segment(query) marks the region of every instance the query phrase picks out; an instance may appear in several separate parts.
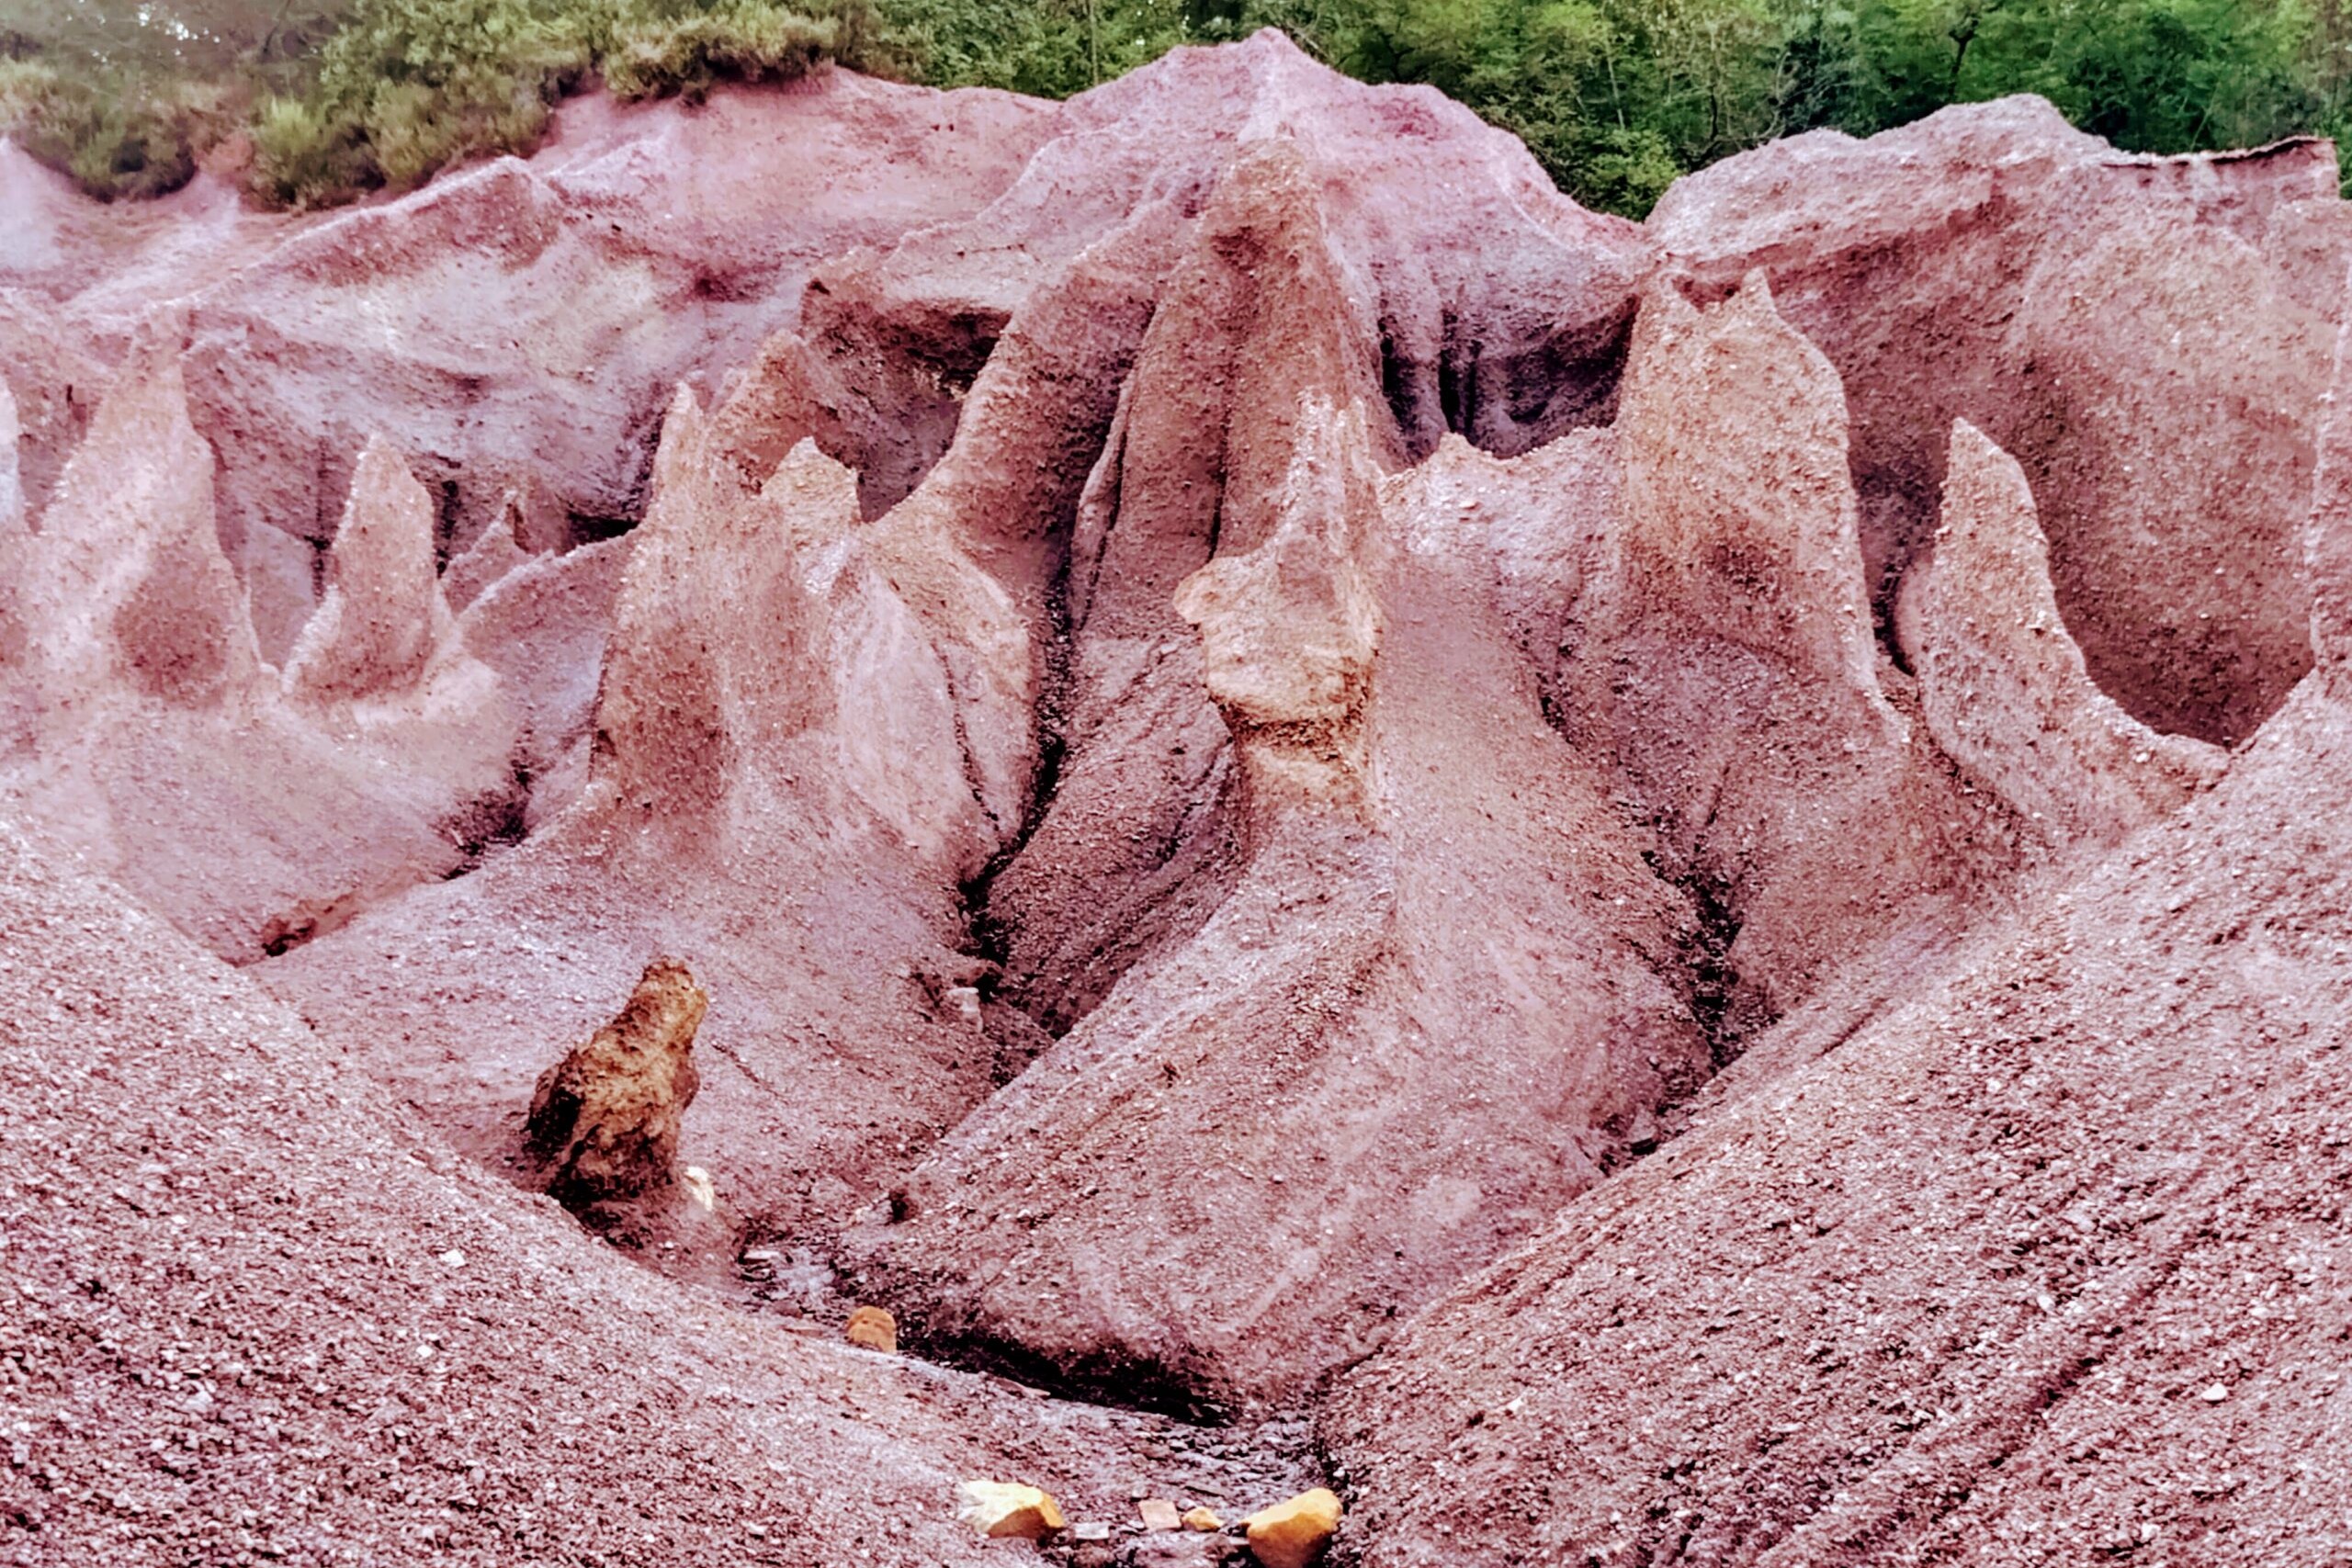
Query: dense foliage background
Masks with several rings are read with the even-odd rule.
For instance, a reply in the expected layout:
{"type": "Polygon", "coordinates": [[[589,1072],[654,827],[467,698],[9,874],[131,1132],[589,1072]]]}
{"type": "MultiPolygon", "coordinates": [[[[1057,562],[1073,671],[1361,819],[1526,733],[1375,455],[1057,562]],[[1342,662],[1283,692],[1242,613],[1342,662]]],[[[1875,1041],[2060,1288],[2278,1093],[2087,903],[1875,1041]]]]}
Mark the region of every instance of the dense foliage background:
{"type": "Polygon", "coordinates": [[[0,0],[0,127],[102,196],[170,190],[211,154],[274,203],[313,206],[416,183],[456,158],[532,145],[554,101],[596,75],[624,96],[702,93],[717,79],[797,75],[824,60],[943,85],[985,85],[1056,96],[1084,89],[1182,43],[1221,41],[1274,24],[1330,65],[1368,80],[1429,82],[1522,137],[1564,188],[1588,205],[1639,216],[1679,174],[1772,137],[1826,125],[1863,135],[1956,102],[2030,90],[2049,97],[2076,123],[2131,150],[2165,152],[2258,143],[2298,131],[2335,132],[2352,118],[2352,0],[0,0]]]}

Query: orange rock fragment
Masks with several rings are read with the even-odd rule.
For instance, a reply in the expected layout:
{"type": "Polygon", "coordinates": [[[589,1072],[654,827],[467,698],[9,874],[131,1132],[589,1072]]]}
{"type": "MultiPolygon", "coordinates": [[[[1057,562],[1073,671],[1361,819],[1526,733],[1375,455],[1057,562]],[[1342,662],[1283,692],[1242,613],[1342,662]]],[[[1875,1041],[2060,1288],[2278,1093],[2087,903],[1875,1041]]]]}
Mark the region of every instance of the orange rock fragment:
{"type": "Polygon", "coordinates": [[[989,1538],[1020,1537],[1035,1540],[1065,1528],[1065,1520],[1054,1498],[1038,1489],[1016,1483],[973,1480],[961,1483],[958,1488],[958,1518],[989,1538]]]}
{"type": "Polygon", "coordinates": [[[1202,1532],[1214,1532],[1223,1529],[1223,1521],[1216,1512],[1204,1506],[1195,1506],[1183,1514],[1181,1522],[1186,1529],[1202,1532]]]}
{"type": "Polygon", "coordinates": [[[1249,1516],[1245,1521],[1250,1549],[1262,1568],[1306,1568],[1317,1560],[1337,1529],[1342,1513],[1339,1496],[1327,1488],[1317,1488],[1249,1516]]]}
{"type": "Polygon", "coordinates": [[[885,1352],[895,1353],[897,1349],[895,1315],[883,1308],[863,1304],[853,1311],[847,1322],[846,1337],[852,1344],[885,1352]]]}

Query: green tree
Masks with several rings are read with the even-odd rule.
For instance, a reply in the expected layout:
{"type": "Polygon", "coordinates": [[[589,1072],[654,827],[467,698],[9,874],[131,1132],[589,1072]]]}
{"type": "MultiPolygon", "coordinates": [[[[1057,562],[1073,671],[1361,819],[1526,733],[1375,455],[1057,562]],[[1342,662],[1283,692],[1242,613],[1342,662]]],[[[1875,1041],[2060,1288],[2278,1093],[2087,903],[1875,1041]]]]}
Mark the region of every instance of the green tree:
{"type": "Polygon", "coordinates": [[[1864,136],[1956,103],[2021,92],[2042,93],[2076,123],[2131,150],[2174,152],[2352,126],[2352,0],[0,0],[0,124],[96,188],[135,194],[184,179],[201,143],[241,120],[253,130],[259,187],[278,201],[320,202],[422,179],[454,158],[531,145],[555,97],[599,73],[624,96],[703,92],[716,80],[795,74],[828,59],[944,85],[989,85],[1045,96],[1075,94],[1183,44],[1219,41],[1278,25],[1325,62],[1370,81],[1430,83],[1523,138],[1563,188],[1589,205],[1639,215],[1679,175],[1772,137],[1826,126],[1864,136]]]}

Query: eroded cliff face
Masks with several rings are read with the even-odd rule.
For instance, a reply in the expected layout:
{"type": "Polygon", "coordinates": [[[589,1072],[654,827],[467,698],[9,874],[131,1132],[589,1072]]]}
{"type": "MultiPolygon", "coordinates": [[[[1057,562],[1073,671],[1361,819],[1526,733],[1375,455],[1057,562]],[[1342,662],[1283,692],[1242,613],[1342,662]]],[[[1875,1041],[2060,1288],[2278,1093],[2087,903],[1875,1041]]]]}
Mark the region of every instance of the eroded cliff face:
{"type": "MultiPolygon", "coordinates": [[[[1270,34],[1165,61],[1062,105],[825,77],[689,108],[566,107],[551,145],[327,220],[245,214],[202,184],[136,221],[87,209],[3,161],[35,232],[0,287],[0,786],[20,901],[74,908],[56,857],[101,875],[301,1017],[271,1016],[451,1159],[629,1213],[607,1232],[652,1268],[741,1295],[738,1252],[797,1265],[894,1321],[898,1347],[1125,1404],[1246,1418],[1312,1404],[1351,1498],[1340,1549],[1368,1562],[1990,1560],[1968,1531],[2105,1542],[2080,1492],[2188,1562],[2284,1540],[2285,1492],[2165,1492],[2166,1470],[2243,1409],[2241,1441],[2314,1452],[2315,1330],[2283,1325],[2211,1378],[2235,1254],[2198,1218],[2241,1202],[2294,1235],[2333,1217],[2318,1156],[2247,1175],[2246,1147],[2329,1127],[2333,886],[2347,482],[2338,337],[2352,239],[2324,148],[2170,160],[2120,157],[2028,99],[1956,109],[1866,143],[1816,132],[1729,161],[1675,187],[1645,227],[1576,209],[1512,141],[1431,92],[1349,83],[1270,34]],[[2265,1403],[2159,1404],[2176,1382],[2278,1388],[2265,1403]],[[594,1077],[616,1156],[582,1176],[577,1153],[594,1077]],[[2147,1421],[2144,1475],[2080,1469],[2147,1421]],[[2112,1388],[2084,1368],[2139,1355],[2171,1370],[2112,1388]]],[[[910,1476],[964,1450],[899,1410],[887,1461],[910,1476]]],[[[2317,1264],[2290,1266],[2304,1325],[2345,1303],[2317,1264]]],[[[876,1560],[936,1562],[954,1546],[875,1529],[876,1560]]],[[[176,946],[167,967],[207,987],[223,971],[176,946]]],[[[335,1122],[335,1161],[379,1157],[335,1122]]]]}

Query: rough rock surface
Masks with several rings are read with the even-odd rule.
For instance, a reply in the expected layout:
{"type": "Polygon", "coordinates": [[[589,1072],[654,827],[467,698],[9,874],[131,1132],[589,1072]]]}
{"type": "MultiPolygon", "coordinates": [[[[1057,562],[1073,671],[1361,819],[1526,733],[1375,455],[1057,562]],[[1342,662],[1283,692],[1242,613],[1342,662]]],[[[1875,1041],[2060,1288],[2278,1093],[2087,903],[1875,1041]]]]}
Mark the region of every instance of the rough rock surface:
{"type": "Polygon", "coordinates": [[[213,452],[189,422],[176,344],[182,323],[167,313],[136,350],[60,478],[37,530],[6,537],[13,572],[4,606],[10,751],[0,782],[22,817],[111,871],[185,929],[232,959],[256,958],[406,885],[462,867],[481,803],[510,788],[511,719],[488,670],[456,651],[428,570],[406,606],[377,594],[357,601],[374,635],[409,650],[430,649],[435,612],[445,653],[429,681],[323,719],[288,704],[255,647],[243,590],[218,542],[212,501],[213,452]]]}
{"type": "Polygon", "coordinates": [[[451,611],[463,612],[481,595],[530,558],[534,552],[526,541],[528,525],[521,494],[510,491],[492,523],[464,549],[452,557],[438,581],[451,611]]]}
{"type": "Polygon", "coordinates": [[[632,544],[625,536],[560,554],[539,555],[505,575],[467,605],[459,620],[459,634],[467,651],[490,669],[520,731],[513,754],[520,781],[527,791],[518,829],[532,829],[555,817],[586,784],[590,729],[617,593],[632,544]]]}
{"type": "Polygon", "coordinates": [[[842,427],[842,458],[861,471],[869,511],[880,512],[911,489],[956,430],[955,389],[970,385],[1002,327],[1045,281],[1158,202],[1193,213],[1236,154],[1279,135],[1306,149],[1342,282],[1372,323],[1387,395],[1416,453],[1454,429],[1494,449],[1514,453],[1605,413],[1647,245],[1634,225],[1579,209],[1551,187],[1522,146],[1425,87],[1370,87],[1340,78],[1269,30],[1222,50],[1185,50],[1060,106],[1019,177],[978,211],[820,268],[799,325],[808,355],[791,374],[842,427]]]}
{"type": "MultiPolygon", "coordinates": [[[[697,400],[681,389],[663,432],[650,513],[622,557],[573,568],[603,545],[527,565],[469,610],[463,635],[504,639],[495,666],[527,672],[547,658],[603,657],[572,782],[535,781],[528,839],[461,880],[422,886],[277,961],[268,983],[422,1105],[459,1147],[493,1161],[512,1148],[549,1038],[586,1034],[602,1022],[596,1000],[627,991],[650,951],[678,954],[713,998],[698,1049],[704,1087],[684,1133],[683,1157],[711,1173],[719,1196],[776,1234],[823,1234],[878,1194],[907,1149],[930,1142],[986,1091],[989,1069],[975,1023],[944,997],[979,967],[963,953],[957,879],[986,852],[944,655],[864,547],[851,476],[811,446],[801,447],[755,492],[712,445],[697,400]],[[616,569],[609,631],[591,599],[616,569]]],[[[531,709],[560,730],[578,692],[543,686],[531,709]]]]}
{"type": "Polygon", "coordinates": [[[141,349],[99,409],[88,436],[64,470],[37,535],[18,534],[17,589],[28,674],[49,709],[85,712],[119,687],[178,706],[199,706],[248,694],[261,682],[258,656],[243,617],[241,591],[213,528],[212,454],[191,424],[169,321],[141,349]]]}
{"type": "Polygon", "coordinates": [[[2348,320],[2338,339],[2326,416],[2321,426],[2312,512],[2304,537],[2304,560],[2312,599],[2312,642],[2316,665],[2331,685],[2340,685],[2342,669],[2352,649],[2352,320],[2348,320]]]}
{"type": "Polygon", "coordinates": [[[454,617],[435,570],[431,498],[381,437],[370,438],[354,471],[351,489],[329,558],[329,581],[325,595],[292,649],[282,676],[289,694],[308,702],[352,701],[403,694],[421,684],[435,655],[447,649],[454,635],[454,617]]]}
{"type": "Polygon", "coordinates": [[[1250,1552],[1262,1568],[1306,1568],[1318,1560],[1342,1517],[1340,1499],[1327,1488],[1317,1488],[1251,1515],[1245,1522],[1250,1552]]]}
{"type": "Polygon", "coordinates": [[[650,962],[618,1014],[588,1041],[573,1048],[540,1076],[525,1122],[525,1148],[545,1169],[545,1190],[569,1209],[598,1222],[643,1202],[656,1205],[673,1194],[681,1126],[701,1081],[692,1056],[695,1034],[707,1009],[708,998],[684,964],[668,957],[650,962]]]}
{"type": "Polygon", "coordinates": [[[2335,1340],[2352,1300],[2337,1259],[2346,956],[2334,921],[2352,860],[2328,802],[2347,787],[2352,721],[2340,694],[2309,681],[2219,784],[1991,944],[1991,951],[1805,1069],[1757,1085],[1686,1138],[1568,1209],[1541,1239],[1460,1290],[1343,1387],[1325,1430],[1355,1490],[1350,1531],[1364,1562],[2087,1561],[2104,1553],[2176,1563],[2324,1562],[2346,1550],[2347,1477],[2324,1461],[2342,1423],[2335,1340]]]}
{"type": "Polygon", "coordinates": [[[1882,685],[1883,657],[1871,633],[1840,378],[1824,355],[1781,317],[1760,271],[1719,306],[1695,307],[1670,276],[1653,285],[1637,326],[1616,434],[1623,469],[1621,518],[1583,567],[1555,702],[1566,733],[1589,754],[1611,759],[1657,837],[1656,863],[1710,922],[1725,995],[1707,999],[1711,1025],[1737,1037],[1786,1010],[1890,930],[1938,919],[1976,871],[2006,859],[1999,825],[1949,781],[1882,685]]]}
{"type": "Polygon", "coordinates": [[[1667,977],[1683,911],[1643,866],[1640,840],[1611,809],[1604,782],[1543,725],[1530,676],[1463,558],[1430,537],[1409,547],[1419,487],[1380,484],[1362,409],[1303,408],[1288,473],[1256,502],[1262,536],[1251,549],[1224,546],[1177,601],[1200,622],[1202,689],[1218,704],[1238,755],[1221,777],[1232,867],[1206,874],[1201,922],[1123,975],[1110,995],[945,1140],[906,1185],[903,1217],[852,1238],[867,1280],[899,1301],[910,1343],[965,1348],[1020,1370],[1180,1406],[1286,1398],[1378,1342],[1396,1317],[1564,1194],[1596,1180],[1642,1106],[1703,1073],[1707,1047],[1667,977]],[[1577,870],[1556,881],[1534,868],[1556,855],[1577,870]]]}
{"type": "MultiPolygon", "coordinates": [[[[970,211],[1019,172],[1046,107],[999,93],[934,94],[831,72],[790,92],[721,92],[697,111],[582,100],[560,111],[548,145],[529,163],[505,158],[451,175],[399,203],[324,217],[286,218],[242,212],[210,182],[117,221],[80,208],[36,214],[28,239],[64,265],[12,273],[61,297],[60,311],[100,360],[143,295],[194,296],[187,374],[198,426],[221,452],[222,536],[233,558],[250,566],[277,548],[262,529],[324,544],[366,435],[382,433],[440,495],[437,542],[446,549],[471,542],[517,482],[545,485],[563,511],[588,520],[629,518],[640,511],[653,434],[678,379],[722,372],[797,312],[801,285],[819,258],[970,211]]],[[[300,583],[274,579],[255,602],[266,651],[279,657],[310,610],[300,583]]]]}
{"type": "Polygon", "coordinates": [[[0,145],[0,360],[21,512],[0,495],[0,1323],[1,1556],[141,1562],[280,1558],[961,1562],[989,1548],[953,1518],[959,1477],[1050,1489],[1077,1526],[1044,1549],[1074,1563],[1207,1565],[1245,1548],[1217,1531],[1119,1533],[1136,1498],[1234,1520],[1327,1482],[1347,1496],[1339,1562],[2264,1562],[2343,1554],[2330,1375],[2339,846],[2352,571],[2346,212],[2322,145],[2177,159],[2123,158],[2028,99],[1964,107],[1871,141],[1800,136],[1683,181],[1643,227],[1575,209],[1516,142],[1427,90],[1349,83],[1272,33],[1168,59],[1060,105],[818,76],[689,105],[567,104],[546,146],[335,217],[255,214],[209,176],[164,202],[98,209],[0,145]],[[555,1053],[605,1027],[652,953],[675,954],[707,1000],[688,1071],[628,1117],[617,1175],[528,1108],[555,1053]],[[551,1165],[583,1208],[637,1192],[599,1243],[544,1200],[551,1165]],[[1260,1420],[1216,1435],[1039,1393],[1260,1420]]]}
{"type": "Polygon", "coordinates": [[[2185,737],[2156,734],[2132,717],[2093,682],[2058,608],[2030,491],[2016,461],[1963,421],[1955,423],[1945,473],[1942,517],[1930,559],[1905,583],[1905,619],[1923,628],[1907,652],[1920,681],[1920,704],[1928,728],[1943,752],[2018,813],[2060,840],[2111,845],[2143,824],[2169,814],[2225,769],[2228,756],[2218,748],[2185,737]]]}
{"type": "Polygon", "coordinates": [[[2127,157],[2072,128],[2039,98],[1949,109],[1865,141],[1818,130],[1726,160],[1669,190],[1648,224],[1670,262],[1726,290],[1754,267],[1767,267],[1784,314],[1838,367],[1855,415],[1854,465],[1874,602],[1884,615],[1901,574],[1933,529],[1951,423],[1963,417],[2021,461],[2041,509],[2059,603],[2094,674],[2128,712],[2156,728],[2228,744],[2247,736],[2308,667],[2307,603],[2296,566],[2351,235],[2326,143],[2295,141],[2260,152],[2164,159],[2127,157]]]}

